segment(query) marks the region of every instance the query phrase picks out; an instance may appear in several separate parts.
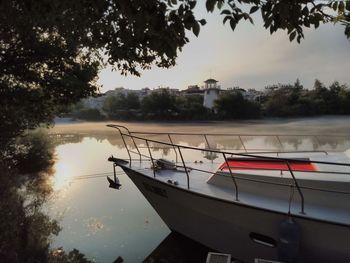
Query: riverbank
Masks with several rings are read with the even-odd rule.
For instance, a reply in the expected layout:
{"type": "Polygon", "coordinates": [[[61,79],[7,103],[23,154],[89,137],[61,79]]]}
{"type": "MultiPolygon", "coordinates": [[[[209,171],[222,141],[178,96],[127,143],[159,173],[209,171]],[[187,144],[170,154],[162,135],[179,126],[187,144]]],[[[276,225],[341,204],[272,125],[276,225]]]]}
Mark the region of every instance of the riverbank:
{"type": "Polygon", "coordinates": [[[350,133],[350,116],[338,116],[328,116],[297,118],[271,118],[251,120],[220,121],[170,122],[138,121],[101,121],[95,122],[73,121],[60,121],[56,123],[54,127],[50,129],[50,133],[112,133],[116,131],[106,126],[108,124],[119,124],[125,126],[134,131],[155,132],[165,132],[210,133],[248,133],[255,134],[270,133],[274,134],[278,133],[287,134],[313,134],[324,135],[328,134],[347,135],[350,133]]]}

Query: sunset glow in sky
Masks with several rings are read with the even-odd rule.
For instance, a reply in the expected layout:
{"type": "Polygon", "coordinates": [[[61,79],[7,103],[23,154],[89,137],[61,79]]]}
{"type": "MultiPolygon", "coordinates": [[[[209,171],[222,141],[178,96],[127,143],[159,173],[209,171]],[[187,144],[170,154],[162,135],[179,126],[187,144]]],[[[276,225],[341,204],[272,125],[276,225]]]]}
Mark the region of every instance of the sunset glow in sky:
{"type": "Polygon", "coordinates": [[[124,77],[117,71],[111,72],[110,68],[106,68],[100,74],[99,84],[103,85],[101,92],[120,87],[131,89],[140,89],[145,87],[154,88],[161,86],[180,89],[185,89],[189,85],[203,85],[203,81],[211,77],[219,81],[222,88],[237,86],[247,89],[251,88],[262,89],[268,85],[280,83],[293,83],[298,77],[305,88],[312,88],[315,77],[327,85],[336,80],[342,83],[350,84],[350,41],[344,36],[344,27],[332,24],[322,25],[317,30],[311,29],[305,29],[305,38],[300,45],[296,42],[290,43],[286,32],[282,31],[270,35],[269,31],[263,28],[259,11],[253,16],[255,25],[251,25],[248,21],[242,21],[233,33],[228,23],[224,26],[222,22],[223,17],[217,12],[212,14],[206,12],[203,3],[197,3],[197,19],[206,18],[207,24],[201,30],[198,38],[188,31],[189,42],[179,54],[176,67],[168,69],[162,69],[155,67],[150,70],[143,72],[141,77],[130,76],[124,77]]]}

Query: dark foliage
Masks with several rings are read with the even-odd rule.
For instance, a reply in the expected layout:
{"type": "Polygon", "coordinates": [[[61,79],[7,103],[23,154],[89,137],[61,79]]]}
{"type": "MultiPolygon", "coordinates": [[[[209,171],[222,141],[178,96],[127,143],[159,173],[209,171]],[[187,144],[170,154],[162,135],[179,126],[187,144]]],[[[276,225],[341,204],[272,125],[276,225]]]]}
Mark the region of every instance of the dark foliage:
{"type": "MultiPolygon", "coordinates": [[[[163,1],[159,0],[141,1],[116,0],[70,1],[29,0],[23,1],[5,0],[0,3],[0,86],[0,101],[1,109],[0,130],[1,144],[6,144],[13,137],[21,133],[24,129],[36,127],[41,123],[49,123],[52,119],[66,105],[77,102],[81,98],[92,95],[97,89],[94,81],[100,67],[105,62],[112,64],[124,74],[128,73],[139,75],[139,70],[149,68],[153,65],[161,67],[169,67],[174,65],[178,53],[188,41],[185,30],[190,30],[197,36],[200,31],[200,25],[206,24],[205,20],[197,20],[192,12],[198,1],[185,1],[179,0],[163,1]],[[101,54],[105,55],[103,60],[101,54]]],[[[346,37],[350,36],[349,14],[350,6],[349,1],[339,1],[321,2],[313,0],[295,1],[271,1],[249,0],[245,1],[229,0],[206,0],[207,11],[211,12],[215,9],[222,9],[223,21],[228,22],[233,30],[242,19],[252,21],[251,14],[260,10],[264,23],[264,27],[273,33],[280,29],[288,32],[290,41],[295,39],[299,42],[303,35],[305,26],[317,28],[321,23],[336,22],[344,25],[346,37]]]]}
{"type": "Polygon", "coordinates": [[[49,217],[43,210],[43,206],[50,196],[52,192],[52,185],[50,179],[52,171],[52,166],[54,162],[54,146],[46,133],[42,131],[29,132],[17,139],[13,147],[7,149],[6,155],[0,158],[0,234],[0,262],[21,262],[25,263],[40,262],[72,262],[79,263],[92,262],[85,258],[85,256],[75,249],[67,253],[61,249],[51,250],[50,244],[52,235],[57,235],[61,229],[57,221],[49,217]]]}
{"type": "Polygon", "coordinates": [[[256,118],[260,116],[260,106],[258,103],[250,101],[244,98],[240,92],[236,91],[227,91],[229,92],[222,93],[219,97],[215,102],[214,108],[216,111],[219,118],[226,119],[239,119],[256,118]]]}
{"type": "Polygon", "coordinates": [[[204,107],[203,104],[203,97],[199,95],[191,95],[189,96],[177,96],[176,99],[176,107],[178,114],[177,118],[183,120],[203,120],[210,119],[211,117],[211,111],[204,107]]]}
{"type": "Polygon", "coordinates": [[[153,92],[149,95],[144,98],[141,103],[141,109],[143,116],[147,119],[159,119],[163,120],[175,118],[178,115],[176,107],[176,99],[175,95],[170,94],[168,90],[160,90],[162,91],[153,92]]]}
{"type": "Polygon", "coordinates": [[[318,80],[316,80],[313,89],[308,90],[303,88],[298,81],[293,85],[285,85],[273,86],[269,88],[264,99],[263,106],[265,116],[276,116],[280,117],[297,116],[308,116],[330,114],[350,114],[350,89],[345,85],[341,85],[336,81],[327,88],[318,80]]]}
{"type": "Polygon", "coordinates": [[[84,108],[74,112],[72,115],[72,117],[83,120],[94,121],[103,120],[104,118],[104,117],[100,112],[98,109],[88,108],[84,108]]]}

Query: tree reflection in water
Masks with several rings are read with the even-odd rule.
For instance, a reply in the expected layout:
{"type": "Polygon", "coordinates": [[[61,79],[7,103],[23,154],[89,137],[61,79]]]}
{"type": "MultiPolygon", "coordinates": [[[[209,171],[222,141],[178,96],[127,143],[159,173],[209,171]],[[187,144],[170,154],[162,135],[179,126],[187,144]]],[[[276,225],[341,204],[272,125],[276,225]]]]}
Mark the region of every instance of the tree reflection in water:
{"type": "Polygon", "coordinates": [[[0,148],[0,219],[0,262],[93,262],[86,259],[85,256],[75,249],[67,253],[62,248],[54,249],[50,248],[50,243],[52,235],[57,235],[61,229],[57,221],[49,217],[43,210],[43,206],[50,196],[53,190],[49,180],[52,173],[52,166],[54,162],[54,146],[51,142],[46,133],[39,131],[28,133],[8,146],[0,148]]]}

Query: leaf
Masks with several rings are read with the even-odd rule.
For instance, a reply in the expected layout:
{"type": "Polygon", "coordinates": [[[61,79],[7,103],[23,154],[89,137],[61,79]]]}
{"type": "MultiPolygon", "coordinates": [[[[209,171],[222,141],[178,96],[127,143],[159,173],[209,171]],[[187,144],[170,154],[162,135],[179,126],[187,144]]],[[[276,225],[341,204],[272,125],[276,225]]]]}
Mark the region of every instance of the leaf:
{"type": "Polygon", "coordinates": [[[265,22],[264,27],[267,28],[270,26],[273,20],[273,17],[271,16],[269,17],[265,20],[265,22]]]}
{"type": "Polygon", "coordinates": [[[224,15],[224,14],[227,15],[231,15],[231,11],[226,9],[224,10],[219,14],[224,15]]]}
{"type": "Polygon", "coordinates": [[[191,9],[193,9],[196,5],[196,1],[189,1],[190,10],[191,9]]]}
{"type": "Polygon", "coordinates": [[[195,37],[198,37],[200,30],[200,28],[199,23],[195,22],[194,21],[192,28],[193,33],[197,36],[195,37]]]}
{"type": "Polygon", "coordinates": [[[217,1],[218,0],[207,0],[206,3],[206,8],[208,12],[213,12],[215,5],[217,1]]]}
{"type": "Polygon", "coordinates": [[[296,31],[292,32],[289,36],[289,40],[292,42],[294,39],[296,35],[296,31]]]}
{"type": "Polygon", "coordinates": [[[307,20],[304,21],[304,26],[309,28],[310,26],[310,22],[307,20]]]}
{"type": "Polygon", "coordinates": [[[184,8],[183,5],[180,5],[179,10],[178,8],[178,13],[181,17],[182,16],[184,12],[184,8]]]}
{"type": "Polygon", "coordinates": [[[297,37],[297,41],[300,45],[301,36],[299,34],[297,37]]]}
{"type": "Polygon", "coordinates": [[[249,18],[248,18],[251,24],[255,24],[254,23],[253,19],[249,16],[249,18]]]}
{"type": "Polygon", "coordinates": [[[217,3],[217,6],[219,10],[221,9],[224,3],[224,1],[223,0],[219,0],[217,3]]]}
{"type": "Polygon", "coordinates": [[[246,13],[243,13],[242,16],[245,20],[248,20],[250,16],[246,13]]]}
{"type": "Polygon", "coordinates": [[[256,12],[259,8],[259,6],[253,6],[250,10],[250,12],[248,13],[252,14],[256,12]]]}
{"type": "Polygon", "coordinates": [[[204,19],[202,19],[198,21],[203,27],[206,23],[206,20],[204,19]]]}
{"type": "Polygon", "coordinates": [[[230,25],[232,29],[232,31],[234,31],[237,23],[236,22],[233,18],[231,18],[230,23],[230,25]]]}
{"type": "Polygon", "coordinates": [[[304,16],[308,16],[309,12],[309,10],[307,6],[305,6],[302,11],[302,13],[304,16]]]}
{"type": "Polygon", "coordinates": [[[315,20],[314,25],[315,29],[319,27],[319,20],[315,20]]]}
{"type": "Polygon", "coordinates": [[[230,16],[225,16],[225,18],[223,20],[223,24],[225,24],[227,20],[233,18],[230,16]]]}

